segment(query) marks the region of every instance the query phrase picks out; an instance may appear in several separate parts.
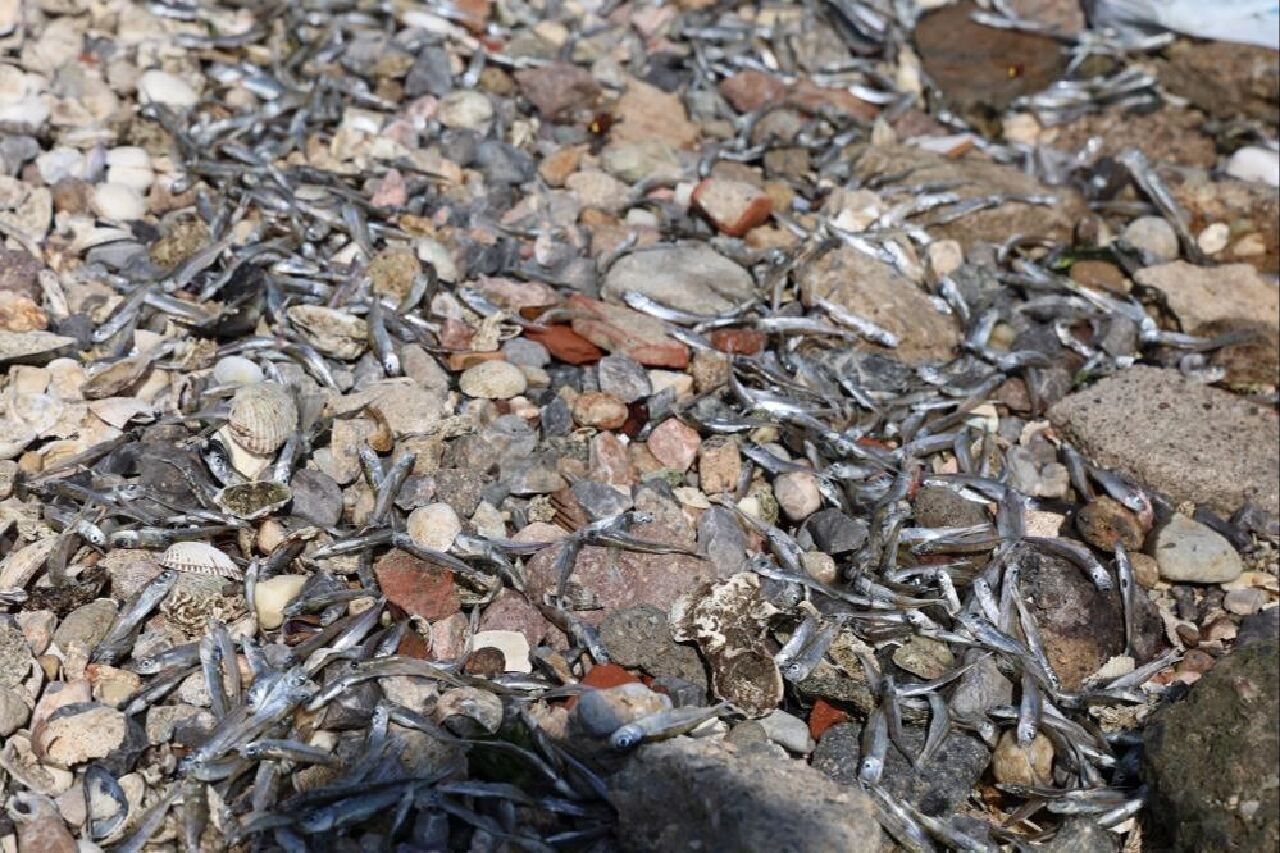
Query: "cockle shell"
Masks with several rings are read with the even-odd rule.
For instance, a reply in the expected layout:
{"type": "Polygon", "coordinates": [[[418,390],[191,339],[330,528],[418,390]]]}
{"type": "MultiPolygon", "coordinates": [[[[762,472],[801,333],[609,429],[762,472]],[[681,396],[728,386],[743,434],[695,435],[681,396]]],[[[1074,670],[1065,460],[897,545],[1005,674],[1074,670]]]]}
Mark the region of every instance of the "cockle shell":
{"type": "Polygon", "coordinates": [[[291,394],[285,387],[275,383],[266,382],[240,387],[232,398],[228,428],[233,440],[245,449],[256,454],[273,454],[297,427],[298,415],[296,405],[291,394]]]}
{"type": "Polygon", "coordinates": [[[230,557],[217,548],[206,543],[192,541],[175,543],[166,550],[160,561],[162,566],[182,572],[219,576],[237,580],[243,579],[243,574],[230,557]]]}

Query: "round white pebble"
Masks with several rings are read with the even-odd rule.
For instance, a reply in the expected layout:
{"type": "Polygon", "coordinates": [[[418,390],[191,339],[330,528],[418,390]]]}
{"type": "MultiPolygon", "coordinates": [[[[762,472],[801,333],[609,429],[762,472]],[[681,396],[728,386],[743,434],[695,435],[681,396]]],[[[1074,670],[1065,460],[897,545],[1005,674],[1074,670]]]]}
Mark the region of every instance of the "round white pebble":
{"type": "Polygon", "coordinates": [[[438,551],[448,551],[462,528],[457,513],[448,503],[438,502],[426,506],[415,508],[406,521],[406,531],[414,542],[418,545],[438,551]]]}
{"type": "Polygon", "coordinates": [[[188,108],[195,105],[198,99],[196,91],[181,78],[163,71],[153,69],[142,74],[138,82],[138,89],[140,100],[145,103],[157,103],[174,108],[188,108]]]}
{"type": "Polygon", "coordinates": [[[1230,239],[1230,229],[1228,225],[1221,222],[1209,224],[1198,236],[1197,242],[1201,250],[1208,255],[1216,254],[1226,248],[1230,239]]]}
{"type": "Polygon", "coordinates": [[[140,191],[134,187],[118,183],[104,183],[95,186],[92,204],[95,213],[103,219],[120,222],[142,219],[146,210],[145,201],[140,191]]]}

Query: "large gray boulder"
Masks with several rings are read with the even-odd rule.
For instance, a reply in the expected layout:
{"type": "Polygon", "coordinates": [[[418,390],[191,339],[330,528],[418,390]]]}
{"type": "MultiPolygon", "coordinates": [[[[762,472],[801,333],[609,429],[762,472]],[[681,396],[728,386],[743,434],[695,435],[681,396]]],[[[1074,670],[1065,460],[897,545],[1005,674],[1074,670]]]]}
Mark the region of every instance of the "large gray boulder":
{"type": "Polygon", "coordinates": [[[1157,713],[1145,731],[1144,775],[1151,786],[1151,828],[1168,835],[1151,849],[1182,851],[1234,850],[1280,850],[1280,642],[1273,638],[1251,643],[1223,659],[1191,689],[1188,698],[1157,713]]]}

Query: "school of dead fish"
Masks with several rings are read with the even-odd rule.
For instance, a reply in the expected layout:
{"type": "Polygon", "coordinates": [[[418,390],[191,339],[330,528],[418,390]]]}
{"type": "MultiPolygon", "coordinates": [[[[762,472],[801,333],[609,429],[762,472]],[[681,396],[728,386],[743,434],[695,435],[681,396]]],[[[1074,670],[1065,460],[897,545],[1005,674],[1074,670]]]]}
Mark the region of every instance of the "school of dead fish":
{"type": "MultiPolygon", "coordinates": [[[[184,23],[176,42],[201,58],[209,87],[193,109],[146,103],[138,114],[172,139],[176,196],[191,189],[205,238],[176,266],[80,267],[54,293],[92,279],[115,293],[90,333],[80,391],[117,430],[106,440],[49,446],[60,413],[10,408],[6,458],[45,443],[40,463],[15,475],[14,495],[40,504],[39,518],[21,520],[0,574],[0,606],[66,612],[108,593],[100,559],[121,548],[155,555],[85,663],[134,672],[140,686],[114,704],[129,718],[168,701],[193,676],[202,678],[214,724],[194,748],[160,746],[70,768],[89,805],[84,826],[65,828],[31,739],[9,738],[0,758],[5,794],[21,840],[47,831],[58,849],[140,850],[159,839],[183,849],[612,849],[614,818],[605,773],[590,754],[543,731],[539,710],[587,691],[577,680],[610,656],[596,629],[580,615],[594,606],[573,576],[584,546],[661,555],[697,553],[631,532],[653,518],[634,509],[582,519],[556,544],[462,532],[442,551],[409,534],[398,498],[418,459],[372,404],[338,411],[325,398],[403,376],[406,344],[446,360],[457,323],[504,340],[567,319],[571,308],[513,313],[421,260],[402,294],[376,291],[367,264],[381,247],[411,245],[424,218],[469,221],[495,239],[470,255],[496,274],[566,292],[593,284],[623,254],[646,251],[632,239],[593,262],[548,219],[530,227],[501,225],[502,202],[448,195],[424,158],[366,159],[363,170],[314,168],[291,156],[338,126],[348,108],[386,116],[401,106],[343,67],[349,48],[384,33],[409,52],[436,43],[458,89],[474,88],[487,66],[518,70],[550,62],[493,47],[530,23],[567,15],[560,3],[524,7],[478,31],[451,5],[311,1],[272,5],[147,3],[151,15],[184,23]],[[401,650],[422,627],[385,598],[371,567],[392,547],[455,573],[471,623],[504,588],[525,593],[524,561],[538,550],[557,547],[555,592],[532,604],[569,637],[569,649],[538,651],[535,672],[475,675],[458,660],[425,660],[401,650]],[[292,476],[338,437],[335,425],[354,412],[376,424],[353,448],[371,502],[326,528],[290,518],[292,476]],[[140,647],[146,624],[187,582],[212,584],[227,612],[196,611],[186,643],[140,647]],[[306,575],[273,628],[254,621],[259,586],[283,575],[306,575]],[[394,172],[414,188],[403,210],[370,204],[368,181],[394,172]],[[165,491],[137,478],[139,456],[156,456],[172,473],[165,491]],[[404,705],[404,682],[434,685],[432,706],[404,705]],[[181,392],[122,402],[158,375],[181,392]],[[134,772],[146,780],[146,794],[127,794],[120,779],[134,772]],[[255,94],[251,110],[223,97],[238,86],[255,94]]],[[[622,300],[695,352],[711,350],[716,330],[755,330],[768,337],[762,353],[732,355],[723,385],[682,399],[669,389],[650,396],[631,435],[639,441],[669,416],[707,436],[738,436],[745,465],[737,491],[716,498],[761,545],[742,574],[703,585],[671,613],[673,633],[703,653],[714,694],[644,716],[607,734],[605,749],[621,754],[646,742],[723,728],[797,703],[794,691],[838,643],[853,648],[872,698],[863,729],[859,781],[874,798],[884,830],[906,850],[983,850],[1050,839],[1062,815],[1087,815],[1105,828],[1121,827],[1143,807],[1134,731],[1102,731],[1089,709],[1153,702],[1152,678],[1178,661],[1178,648],[1066,691],[1049,661],[1017,578],[1029,550],[1064,558],[1122,603],[1128,654],[1139,587],[1123,544],[1106,554],[1075,540],[1029,535],[1024,519],[1037,502],[1010,485],[985,405],[1010,376],[1020,377],[1039,412],[1046,356],[993,343],[996,325],[1021,316],[1045,324],[1085,361],[1077,383],[1144,362],[1174,366],[1204,382],[1222,378],[1207,356],[1239,338],[1203,339],[1162,328],[1136,299],[1083,287],[1059,272],[1072,247],[1011,234],[996,255],[1008,301],[980,311],[945,277],[931,299],[964,330],[953,360],[908,368],[894,358],[898,335],[826,298],[800,303],[794,285],[807,266],[842,246],[870,255],[915,280],[930,228],[1003,204],[1055,205],[1054,195],[960,197],[949,184],[915,182],[909,170],[857,182],[847,148],[877,134],[880,124],[816,108],[797,139],[812,152],[813,179],[797,189],[796,210],[816,211],[824,186],[870,189],[895,203],[862,229],[820,214],[813,228],[778,210],[774,220],[800,239],[794,249],[755,249],[723,236],[661,192],[675,181],[642,180],[629,205],[650,212],[666,238],[708,242],[752,273],[758,298],[720,317],[691,313],[629,291],[622,300]],[[957,726],[993,745],[1008,730],[1025,746],[1043,735],[1055,748],[1052,784],[1000,787],[1016,803],[984,840],[898,799],[879,784],[890,749],[922,765],[957,726]],[[755,479],[812,472],[824,503],[867,523],[866,544],[839,561],[835,583],[812,577],[794,532],[739,507],[755,479]],[[975,720],[951,713],[947,688],[988,658],[1017,685],[1016,702],[975,720]],[[996,509],[993,523],[961,528],[917,527],[909,498],[922,486],[939,486],[996,509]],[[954,649],[956,666],[935,680],[895,680],[875,654],[917,635],[954,649]],[[1115,353],[1091,342],[1112,321],[1133,324],[1137,350],[1115,353]],[[919,754],[902,745],[903,718],[928,726],[919,754]]],[[[856,58],[814,75],[892,113],[922,102],[886,72],[919,11],[910,1],[806,3],[805,17],[837,29],[856,58]]],[[[793,73],[795,57],[783,31],[713,8],[680,12],[689,98],[707,96],[724,76],[746,68],[793,73]]],[[[1157,99],[1152,76],[1124,67],[1108,80],[1064,80],[1029,101],[1042,116],[1157,99]]],[[[1079,499],[1110,495],[1149,529],[1163,498],[1061,445],[1058,453],[1079,499]]],[[[740,115],[719,104],[735,133],[704,148],[696,170],[704,178],[718,161],[758,163],[770,146],[752,133],[778,104],[740,115]]],[[[1143,202],[1172,224],[1189,260],[1204,260],[1167,188],[1137,150],[1116,159],[1143,202]]],[[[992,158],[1095,189],[1089,157],[1053,162],[970,136],[992,158]]],[[[1074,65],[1094,52],[1121,57],[1160,46],[1087,32],[1065,41],[1074,65]]],[[[1240,541],[1275,534],[1274,521],[1250,508],[1220,524],[1240,541]]],[[[530,130],[507,103],[486,135],[504,142],[530,130]]],[[[27,337],[32,353],[65,353],[69,337],[27,337]]],[[[990,26],[1036,29],[996,8],[978,14],[990,26]]],[[[462,434],[489,404],[473,404],[450,423],[462,434]]],[[[80,702],[46,714],[47,724],[94,707],[80,702]]],[[[933,103],[935,118],[964,134],[964,121],[933,103]]],[[[442,130],[431,117],[413,119],[423,141],[442,130]]],[[[1105,254],[1130,269],[1142,260],[1117,247],[1105,254]]]]}

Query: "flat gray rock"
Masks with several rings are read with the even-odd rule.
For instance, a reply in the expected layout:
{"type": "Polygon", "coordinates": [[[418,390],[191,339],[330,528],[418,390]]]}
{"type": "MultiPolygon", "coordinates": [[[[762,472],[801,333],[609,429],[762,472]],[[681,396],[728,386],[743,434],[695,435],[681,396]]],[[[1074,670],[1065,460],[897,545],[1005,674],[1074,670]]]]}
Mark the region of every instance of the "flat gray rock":
{"type": "Polygon", "coordinates": [[[1167,493],[1175,502],[1192,501],[1228,516],[1249,499],[1274,514],[1280,511],[1280,424],[1275,413],[1222,390],[1200,385],[1183,378],[1177,371],[1140,366],[1104,379],[1089,388],[1069,395],[1050,409],[1048,418],[1095,463],[1118,470],[1145,485],[1167,493]]]}
{"type": "Polygon", "coordinates": [[[609,796],[620,814],[619,839],[624,850],[730,850],[745,853],[806,853],[810,851],[839,851],[851,853],[879,851],[882,836],[871,799],[858,789],[842,787],[800,761],[780,761],[769,755],[688,738],[679,738],[642,747],[614,779],[609,796]]]}
{"type": "Polygon", "coordinates": [[[662,304],[688,312],[703,314],[719,314],[741,306],[756,295],[750,273],[704,244],[682,244],[660,245],[634,252],[621,258],[611,267],[602,288],[602,295],[607,301],[621,302],[626,291],[637,291],[662,304]]]}

